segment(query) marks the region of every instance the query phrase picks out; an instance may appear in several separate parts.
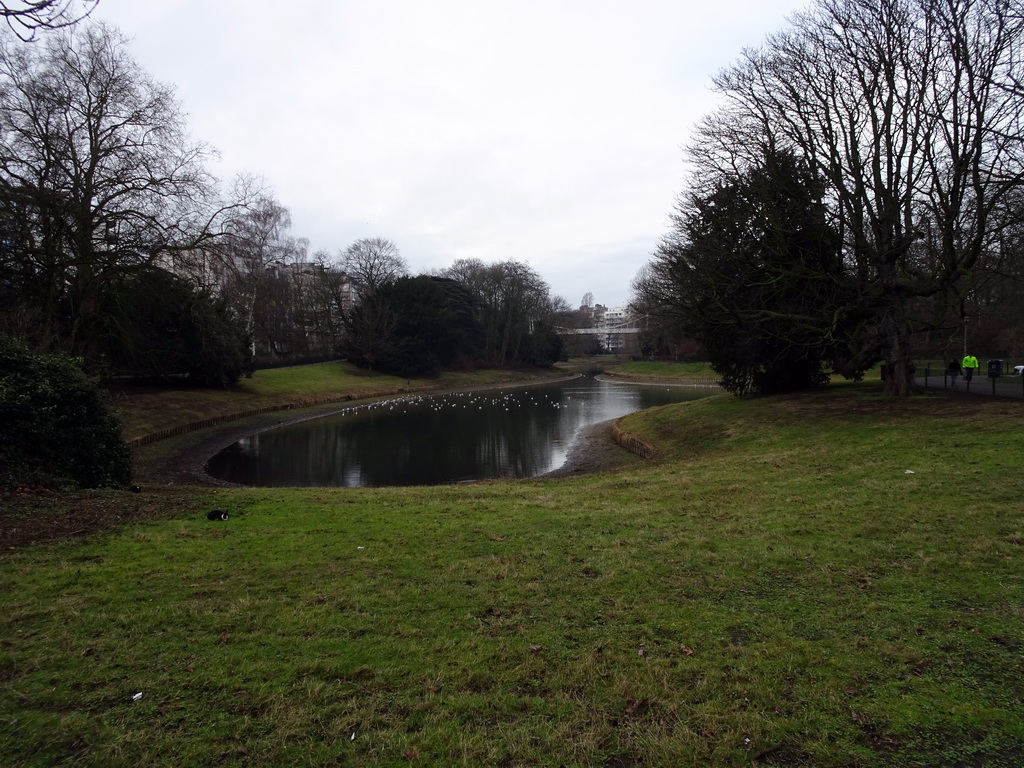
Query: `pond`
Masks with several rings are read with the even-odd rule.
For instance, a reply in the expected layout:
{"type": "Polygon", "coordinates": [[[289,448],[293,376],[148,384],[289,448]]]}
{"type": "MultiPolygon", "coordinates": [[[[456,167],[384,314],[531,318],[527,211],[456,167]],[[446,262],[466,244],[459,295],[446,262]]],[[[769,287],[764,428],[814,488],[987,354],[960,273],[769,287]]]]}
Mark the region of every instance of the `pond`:
{"type": "Polygon", "coordinates": [[[252,435],[224,449],[209,461],[206,470],[213,477],[243,485],[267,487],[328,486],[367,487],[446,484],[502,477],[515,478],[533,477],[557,469],[565,462],[569,448],[585,427],[654,406],[700,398],[716,392],[717,388],[609,383],[588,376],[558,382],[434,395],[417,395],[342,408],[332,415],[300,422],[252,435]]]}

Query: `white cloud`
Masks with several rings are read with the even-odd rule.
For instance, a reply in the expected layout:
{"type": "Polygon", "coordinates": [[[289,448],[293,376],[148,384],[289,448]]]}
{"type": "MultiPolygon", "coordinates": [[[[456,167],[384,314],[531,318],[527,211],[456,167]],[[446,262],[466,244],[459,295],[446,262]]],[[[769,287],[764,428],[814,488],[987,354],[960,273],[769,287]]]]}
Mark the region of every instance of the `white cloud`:
{"type": "Polygon", "coordinates": [[[256,0],[101,0],[96,14],[135,38],[132,53],[156,79],[176,84],[195,135],[221,150],[218,172],[225,177],[244,171],[264,176],[293,215],[294,234],[310,238],[312,248],[338,251],[360,236],[383,236],[395,241],[416,271],[442,267],[461,257],[526,260],[570,303],[591,290],[598,302],[616,306],[628,300],[630,281],[663,233],[683,176],[681,147],[694,123],[714,104],[709,77],[803,6],[795,0],[724,0],[712,5],[663,0],[604,2],[597,0],[294,0],[288,3],[256,0]]]}

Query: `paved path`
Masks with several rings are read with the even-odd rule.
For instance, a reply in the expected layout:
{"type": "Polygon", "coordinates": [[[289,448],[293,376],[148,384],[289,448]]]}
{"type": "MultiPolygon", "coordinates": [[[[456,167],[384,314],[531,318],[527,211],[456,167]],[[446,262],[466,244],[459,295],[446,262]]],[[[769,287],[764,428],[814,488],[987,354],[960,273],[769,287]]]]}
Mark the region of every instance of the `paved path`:
{"type": "MultiPolygon", "coordinates": [[[[1024,377],[1012,376],[1004,376],[993,381],[986,376],[980,376],[976,375],[968,387],[962,376],[957,378],[957,392],[981,395],[994,395],[1006,397],[1024,398],[1024,377]]],[[[943,389],[952,390],[950,380],[940,372],[926,377],[917,377],[916,381],[920,386],[932,389],[943,389]]]]}

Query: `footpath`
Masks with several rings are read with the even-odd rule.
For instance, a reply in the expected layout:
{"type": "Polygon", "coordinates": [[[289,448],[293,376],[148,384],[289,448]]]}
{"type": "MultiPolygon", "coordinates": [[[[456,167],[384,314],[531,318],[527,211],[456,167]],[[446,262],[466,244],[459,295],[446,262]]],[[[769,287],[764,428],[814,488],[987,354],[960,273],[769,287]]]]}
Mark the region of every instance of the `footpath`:
{"type": "Polygon", "coordinates": [[[1024,376],[1004,376],[993,379],[986,376],[976,376],[968,384],[961,375],[957,380],[957,387],[953,387],[948,376],[940,372],[915,379],[920,386],[930,389],[943,389],[961,394],[981,395],[1017,398],[1024,398],[1024,376]]]}

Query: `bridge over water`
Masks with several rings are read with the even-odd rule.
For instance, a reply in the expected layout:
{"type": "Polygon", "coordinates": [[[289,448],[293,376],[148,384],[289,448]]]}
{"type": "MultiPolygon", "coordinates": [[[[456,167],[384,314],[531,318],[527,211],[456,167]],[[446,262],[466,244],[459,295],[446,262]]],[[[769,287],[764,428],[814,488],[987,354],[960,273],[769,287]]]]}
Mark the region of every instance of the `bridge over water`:
{"type": "Polygon", "coordinates": [[[612,327],[600,327],[577,329],[555,327],[556,332],[563,335],[585,335],[624,334],[632,334],[639,333],[640,329],[635,327],[612,327]]]}

